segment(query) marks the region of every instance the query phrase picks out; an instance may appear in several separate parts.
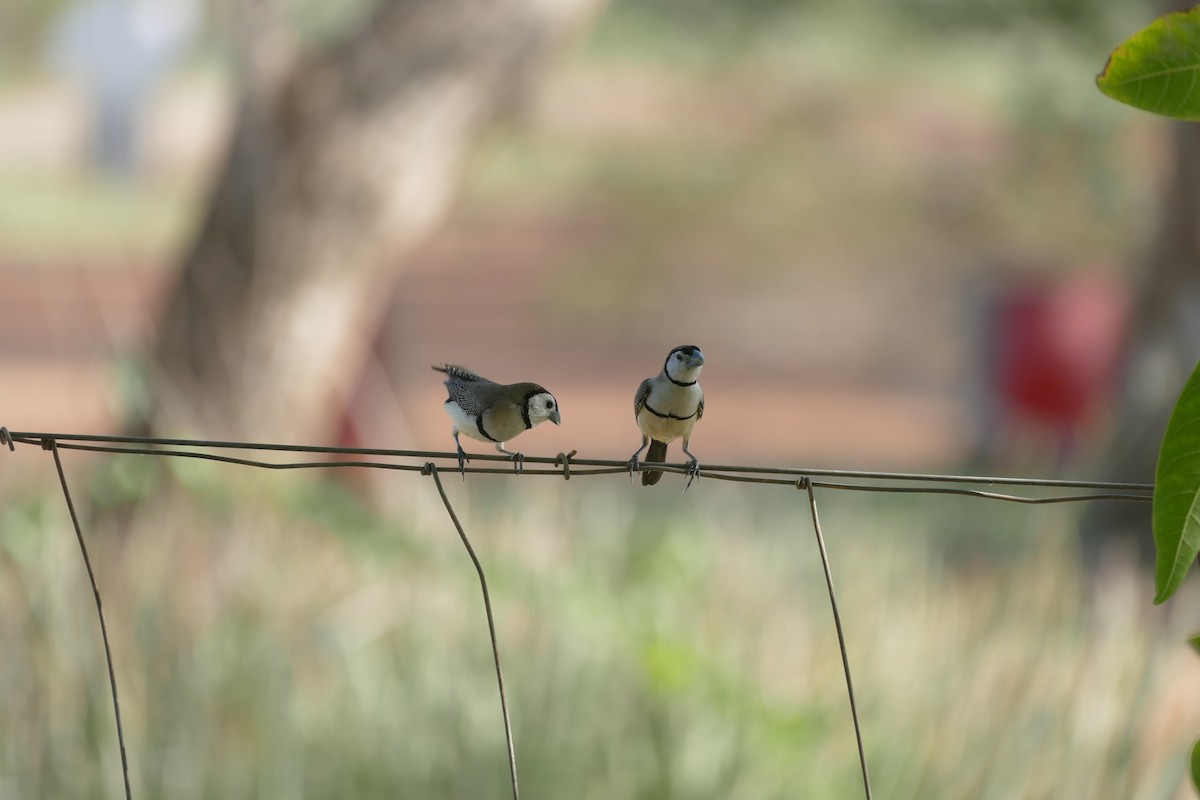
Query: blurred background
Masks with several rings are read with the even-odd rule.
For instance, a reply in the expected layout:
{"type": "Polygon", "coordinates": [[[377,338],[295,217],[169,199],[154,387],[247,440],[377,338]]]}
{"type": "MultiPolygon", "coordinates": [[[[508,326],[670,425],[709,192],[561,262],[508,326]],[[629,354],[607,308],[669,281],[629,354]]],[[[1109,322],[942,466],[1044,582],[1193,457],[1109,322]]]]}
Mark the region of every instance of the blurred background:
{"type": "MultiPolygon", "coordinates": [[[[679,343],[704,348],[706,411],[691,447],[704,462],[1149,480],[1169,407],[1200,354],[1197,224],[1200,141],[1193,126],[1172,125],[1104,99],[1092,84],[1111,47],[1164,9],[1146,3],[782,0],[503,0],[484,10],[465,0],[9,0],[0,11],[0,423],[13,430],[166,435],[431,450],[453,447],[435,363],[460,363],[501,382],[539,381],[560,399],[563,426],[539,426],[518,440],[524,453],[626,459],[638,445],[631,395],[679,343]]],[[[499,714],[475,578],[428,482],[402,473],[249,474],[239,468],[67,455],[68,475],[79,484],[112,634],[137,797],[504,797],[508,791],[499,714]]],[[[564,483],[475,476],[449,488],[493,580],[522,780],[530,797],[855,797],[858,768],[833,629],[803,497],[702,482],[682,497],[671,476],[653,492],[618,477],[564,483]]],[[[1149,545],[1148,507],[1007,508],[977,500],[856,496],[823,500],[876,791],[883,797],[1185,798],[1186,750],[1200,728],[1200,670],[1185,646],[1195,591],[1159,609],[1140,563],[1149,545]]],[[[115,737],[94,614],[47,456],[21,447],[0,457],[0,743],[0,797],[120,796],[115,737]]]]}

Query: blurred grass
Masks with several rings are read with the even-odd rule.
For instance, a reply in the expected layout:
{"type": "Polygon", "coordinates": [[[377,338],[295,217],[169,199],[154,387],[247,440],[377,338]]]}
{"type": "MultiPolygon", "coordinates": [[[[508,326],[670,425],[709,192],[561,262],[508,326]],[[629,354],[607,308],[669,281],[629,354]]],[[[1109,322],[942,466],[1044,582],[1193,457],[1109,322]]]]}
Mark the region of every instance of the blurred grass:
{"type": "Polygon", "coordinates": [[[167,182],[134,184],[56,171],[9,171],[0,176],[0,238],[3,257],[49,265],[65,261],[109,261],[113,255],[159,261],[180,243],[192,224],[195,200],[184,187],[167,182]]]}
{"type": "MultiPolygon", "coordinates": [[[[110,623],[137,797],[506,797],[503,735],[477,581],[430,484],[411,475],[388,479],[397,510],[390,520],[374,515],[338,485],[296,475],[262,475],[214,465],[188,465],[184,497],[168,504],[159,482],[127,526],[100,525],[88,533],[110,623]]],[[[490,576],[523,782],[526,797],[742,798],[858,796],[858,770],[837,645],[803,495],[703,482],[693,492],[643,491],[619,477],[570,483],[473,479],[447,487],[490,576]]],[[[1112,580],[1093,596],[1076,566],[1069,511],[944,498],[895,499],[824,492],[819,498],[845,622],[876,792],[888,798],[1172,798],[1184,777],[1188,745],[1200,725],[1198,667],[1176,622],[1150,606],[1148,585],[1112,580]]],[[[8,502],[0,519],[0,636],[0,797],[117,797],[119,763],[95,614],[61,503],[53,494],[8,502]]],[[[140,471],[124,465],[123,482],[140,471]]]]}

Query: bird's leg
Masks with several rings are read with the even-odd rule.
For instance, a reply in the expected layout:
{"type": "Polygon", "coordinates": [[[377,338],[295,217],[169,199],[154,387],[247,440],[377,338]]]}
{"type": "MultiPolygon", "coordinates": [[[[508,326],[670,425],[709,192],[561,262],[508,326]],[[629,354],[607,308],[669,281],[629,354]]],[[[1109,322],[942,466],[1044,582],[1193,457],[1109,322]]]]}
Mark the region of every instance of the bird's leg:
{"type": "Polygon", "coordinates": [[[456,443],[459,469],[461,477],[465,482],[465,464],[470,461],[461,445],[459,438],[459,433],[457,429],[454,429],[453,436],[456,443]]]}
{"type": "Polygon", "coordinates": [[[699,477],[700,471],[700,466],[697,458],[688,450],[689,438],[684,437],[682,441],[682,447],[683,451],[690,459],[687,472],[688,480],[685,486],[684,491],[686,492],[693,480],[699,477]]]}
{"type": "Polygon", "coordinates": [[[649,443],[649,438],[643,433],[641,445],[637,451],[632,455],[627,464],[627,469],[631,479],[634,473],[640,471],[638,459],[649,443]]]}
{"type": "Polygon", "coordinates": [[[514,471],[518,474],[523,470],[524,458],[523,453],[510,451],[504,448],[504,442],[501,442],[496,445],[498,451],[499,451],[510,456],[514,464],[514,471]]]}

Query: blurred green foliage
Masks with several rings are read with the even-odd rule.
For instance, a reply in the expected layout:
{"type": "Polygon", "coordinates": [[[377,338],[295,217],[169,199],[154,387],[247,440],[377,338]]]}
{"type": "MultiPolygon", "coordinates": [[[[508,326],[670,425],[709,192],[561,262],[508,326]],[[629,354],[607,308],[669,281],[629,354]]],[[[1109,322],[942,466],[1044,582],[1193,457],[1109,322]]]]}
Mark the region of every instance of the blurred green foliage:
{"type": "Polygon", "coordinates": [[[36,64],[43,56],[43,39],[51,23],[62,10],[71,4],[71,0],[6,0],[0,7],[0,81],[9,74],[27,71],[31,62],[36,64]]]}
{"type": "Polygon", "coordinates": [[[650,58],[709,64],[735,57],[752,56],[754,48],[789,31],[797,20],[850,18],[865,26],[889,27],[911,39],[938,42],[947,35],[1036,36],[1047,31],[1071,47],[1108,47],[1128,29],[1131,20],[1144,19],[1158,9],[1149,2],[1124,3],[1117,0],[914,0],[898,0],[884,4],[855,0],[750,0],[733,4],[716,0],[614,0],[598,26],[604,47],[627,52],[641,52],[650,58]]]}
{"type": "MultiPolygon", "coordinates": [[[[1149,225],[1149,175],[1130,166],[1131,136],[1122,113],[1079,89],[1081,76],[1094,74],[1097,51],[1059,25],[1017,11],[1007,25],[959,25],[954,9],[971,5],[947,1],[942,27],[924,19],[933,11],[862,2],[760,0],[748,3],[616,0],[559,70],[602,82],[615,72],[620,82],[583,103],[560,101],[560,114],[578,114],[564,128],[525,122],[488,139],[468,179],[468,197],[501,197],[503,209],[532,194],[557,210],[586,207],[610,226],[615,253],[600,253],[601,263],[667,263],[705,231],[716,241],[706,252],[772,269],[784,261],[870,261],[904,252],[966,264],[1009,249],[1074,260],[1115,260],[1149,225]]],[[[63,169],[31,169],[7,168],[0,183],[0,255],[47,262],[77,254],[134,253],[168,264],[185,242],[209,181],[202,172],[175,165],[130,187],[113,187],[63,169]]],[[[331,4],[297,0],[289,5],[300,36],[309,43],[335,37],[368,13],[370,2],[331,4]]],[[[219,33],[235,23],[233,0],[210,3],[208,50],[222,50],[219,33]]],[[[1106,1],[1088,19],[1118,17],[1113,30],[1130,28],[1138,7],[1106,1]]],[[[198,66],[205,91],[225,77],[208,59],[198,66]]]]}
{"type": "Polygon", "coordinates": [[[1123,21],[1136,14],[1146,16],[1158,9],[1154,3],[1091,2],[1087,0],[898,0],[889,6],[898,15],[910,18],[913,22],[942,32],[959,30],[1028,32],[1031,28],[1050,27],[1070,40],[1084,46],[1104,46],[1112,42],[1123,21]]]}
{"type": "MultiPolygon", "coordinates": [[[[161,490],[119,529],[85,518],[112,635],[136,797],[506,797],[508,792],[503,733],[477,579],[429,483],[413,475],[396,476],[399,517],[377,517],[341,486],[294,473],[262,474],[220,465],[209,478],[232,503],[214,515],[204,483],[167,503],[161,490]]],[[[760,487],[745,490],[709,481],[686,495],[644,492],[619,477],[565,483],[474,478],[449,490],[487,570],[497,616],[523,789],[529,797],[630,798],[845,798],[860,792],[857,761],[837,646],[804,496],[760,487]]],[[[1073,564],[1069,512],[946,498],[898,499],[819,494],[876,789],[887,798],[974,797],[1169,798],[1187,775],[1189,721],[1165,729],[1158,714],[1165,696],[1176,702],[1179,633],[1131,614],[1118,586],[1106,587],[1107,603],[1091,604],[1073,564]],[[963,542],[950,553],[940,545],[947,533],[963,542]]],[[[0,635],[7,644],[0,674],[0,788],[11,797],[118,797],[119,766],[102,654],[90,595],[59,498],[39,495],[5,505],[0,531],[0,635]]]]}
{"type": "MultiPolygon", "coordinates": [[[[772,36],[783,22],[833,8],[844,14],[883,17],[932,34],[980,30],[994,33],[1048,26],[1079,41],[1111,45],[1133,15],[1147,16],[1155,9],[1151,4],[1074,0],[899,0],[886,4],[869,4],[861,0],[743,0],[734,4],[717,0],[614,0],[598,27],[606,45],[619,46],[626,51],[642,49],[662,57],[677,56],[709,62],[743,53],[762,38],[772,36]]],[[[0,7],[0,73],[39,59],[41,42],[52,22],[73,0],[9,0],[0,7]]],[[[351,0],[331,4],[320,0],[288,0],[283,8],[300,36],[311,42],[334,38],[362,20],[377,0],[351,0]]],[[[201,0],[211,39],[214,43],[239,14],[239,0],[201,0]]]]}

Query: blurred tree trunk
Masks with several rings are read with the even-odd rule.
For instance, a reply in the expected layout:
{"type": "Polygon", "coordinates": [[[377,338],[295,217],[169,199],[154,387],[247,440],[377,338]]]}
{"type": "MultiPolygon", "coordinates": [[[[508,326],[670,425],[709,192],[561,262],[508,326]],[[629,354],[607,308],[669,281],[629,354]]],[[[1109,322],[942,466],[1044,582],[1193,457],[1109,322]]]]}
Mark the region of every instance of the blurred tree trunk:
{"type": "MultiPolygon", "coordinates": [[[[1174,162],[1163,196],[1159,228],[1145,264],[1126,357],[1124,386],[1119,401],[1115,436],[1103,471],[1106,481],[1153,482],[1158,449],[1175,401],[1200,357],[1200,124],[1176,122],[1171,124],[1174,162]]],[[[1143,559],[1153,558],[1149,504],[1093,504],[1082,522],[1086,552],[1095,558],[1109,540],[1134,540],[1143,559]]]]}
{"type": "Polygon", "coordinates": [[[152,355],[150,429],[160,432],[188,432],[206,437],[309,442],[327,438],[341,401],[369,347],[396,275],[406,258],[442,218],[456,191],[465,158],[486,123],[525,88],[542,59],[601,7],[602,0],[383,0],[359,27],[321,51],[295,60],[271,0],[260,0],[250,8],[259,17],[248,44],[247,83],[224,163],[215,181],[206,212],[166,307],[152,355]]]}

